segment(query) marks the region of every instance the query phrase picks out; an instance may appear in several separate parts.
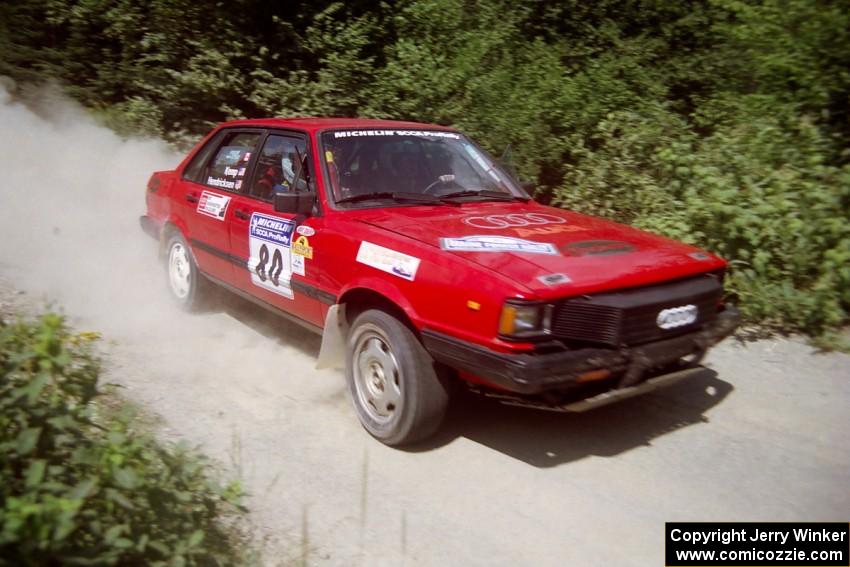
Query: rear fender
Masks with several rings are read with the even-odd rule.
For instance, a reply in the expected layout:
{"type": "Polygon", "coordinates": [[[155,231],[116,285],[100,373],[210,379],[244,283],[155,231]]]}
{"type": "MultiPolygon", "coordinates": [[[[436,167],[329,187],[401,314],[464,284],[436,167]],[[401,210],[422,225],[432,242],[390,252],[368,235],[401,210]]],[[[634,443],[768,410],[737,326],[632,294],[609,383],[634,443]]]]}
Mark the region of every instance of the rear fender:
{"type": "Polygon", "coordinates": [[[164,224],[160,234],[160,240],[159,253],[161,258],[164,257],[167,252],[166,248],[168,241],[175,232],[180,233],[189,246],[189,248],[192,253],[193,257],[197,264],[188,235],[188,228],[184,220],[174,215],[170,215],[164,224]]]}

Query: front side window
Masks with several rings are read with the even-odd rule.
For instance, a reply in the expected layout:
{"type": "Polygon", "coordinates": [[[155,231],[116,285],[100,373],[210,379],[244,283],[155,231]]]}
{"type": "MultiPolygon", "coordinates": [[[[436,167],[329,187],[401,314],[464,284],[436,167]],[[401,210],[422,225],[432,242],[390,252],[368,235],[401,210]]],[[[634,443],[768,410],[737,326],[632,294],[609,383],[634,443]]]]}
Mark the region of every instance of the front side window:
{"type": "Polygon", "coordinates": [[[233,191],[240,191],[249,162],[259,140],[260,133],[252,133],[238,132],[227,134],[212,159],[207,165],[201,182],[207,186],[233,191]]]}
{"type": "Polygon", "coordinates": [[[353,130],[325,132],[322,136],[323,157],[330,181],[331,191],[335,202],[358,201],[358,196],[393,193],[436,199],[459,194],[469,195],[486,193],[491,196],[503,195],[507,198],[527,198],[527,196],[505,172],[497,166],[489,156],[462,135],[454,132],[418,130],[376,130],[353,130]]]}
{"type": "Polygon", "coordinates": [[[302,138],[279,135],[269,135],[266,140],[258,157],[250,190],[250,194],[259,199],[270,200],[276,192],[307,191],[307,181],[310,177],[308,170],[300,171],[301,164],[308,165],[305,158],[306,148],[306,141],[302,138]]]}

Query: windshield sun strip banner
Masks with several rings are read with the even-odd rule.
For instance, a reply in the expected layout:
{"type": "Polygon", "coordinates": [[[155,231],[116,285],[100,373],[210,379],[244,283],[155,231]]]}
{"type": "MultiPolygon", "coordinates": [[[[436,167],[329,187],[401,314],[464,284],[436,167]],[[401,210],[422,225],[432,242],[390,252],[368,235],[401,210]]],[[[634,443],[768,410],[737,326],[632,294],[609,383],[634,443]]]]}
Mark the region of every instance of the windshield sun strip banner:
{"type": "Polygon", "coordinates": [[[381,137],[403,136],[434,137],[439,138],[460,139],[460,135],[453,132],[430,130],[409,130],[387,129],[371,129],[367,130],[346,130],[333,132],[334,138],[366,137],[383,136],[381,137]]]}

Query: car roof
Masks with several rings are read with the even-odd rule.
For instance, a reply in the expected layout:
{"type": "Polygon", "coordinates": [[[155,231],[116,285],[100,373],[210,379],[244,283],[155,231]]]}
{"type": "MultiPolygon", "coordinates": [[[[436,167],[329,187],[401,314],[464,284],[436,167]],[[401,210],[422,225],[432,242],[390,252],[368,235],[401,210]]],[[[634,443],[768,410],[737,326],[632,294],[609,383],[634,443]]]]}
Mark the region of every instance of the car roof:
{"type": "Polygon", "coordinates": [[[452,128],[439,125],[406,121],[400,121],[376,119],[320,117],[296,117],[292,118],[269,118],[238,120],[226,122],[219,125],[220,127],[237,126],[295,128],[312,132],[329,129],[372,129],[376,128],[393,129],[403,128],[408,129],[424,129],[446,131],[457,131],[452,128]]]}

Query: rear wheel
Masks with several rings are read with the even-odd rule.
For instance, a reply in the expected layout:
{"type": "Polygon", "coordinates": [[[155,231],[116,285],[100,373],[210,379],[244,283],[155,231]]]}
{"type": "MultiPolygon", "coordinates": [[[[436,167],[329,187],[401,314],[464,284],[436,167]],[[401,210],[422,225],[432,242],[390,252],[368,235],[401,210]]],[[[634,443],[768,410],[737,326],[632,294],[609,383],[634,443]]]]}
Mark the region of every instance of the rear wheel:
{"type": "Polygon", "coordinates": [[[366,430],[377,439],[388,445],[403,445],[424,439],[436,431],[444,417],[449,399],[448,389],[438,373],[433,360],[410,329],[394,317],[381,310],[369,310],[362,313],[355,319],[348,337],[346,371],[349,388],[358,417],[366,430]]]}
{"type": "Polygon", "coordinates": [[[180,306],[187,310],[197,310],[206,304],[211,294],[210,284],[199,271],[195,263],[191,252],[184,238],[177,232],[169,238],[166,248],[166,265],[170,294],[180,306]]]}

